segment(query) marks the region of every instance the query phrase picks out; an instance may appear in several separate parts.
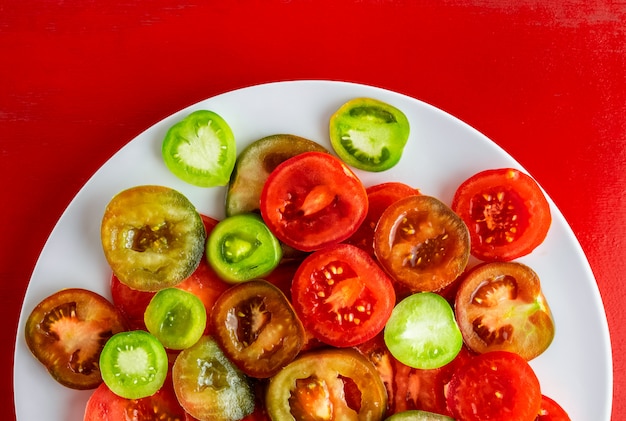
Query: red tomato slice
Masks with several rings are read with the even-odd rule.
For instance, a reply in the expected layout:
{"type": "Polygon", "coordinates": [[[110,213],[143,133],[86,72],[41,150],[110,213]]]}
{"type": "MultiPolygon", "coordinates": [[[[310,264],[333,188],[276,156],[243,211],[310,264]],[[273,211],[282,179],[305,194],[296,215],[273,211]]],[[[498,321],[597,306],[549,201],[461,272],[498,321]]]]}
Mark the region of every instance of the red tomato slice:
{"type": "Polygon", "coordinates": [[[514,352],[529,360],[539,355],[548,348],[555,334],[555,327],[549,306],[541,290],[540,281],[536,273],[528,266],[515,262],[493,262],[479,265],[466,274],[458,289],[455,304],[455,314],[465,342],[469,348],[478,353],[499,350],[514,352]]]}
{"type": "Polygon", "coordinates": [[[539,381],[530,365],[521,357],[514,353],[503,351],[494,351],[479,355],[469,360],[454,373],[450,381],[447,391],[447,404],[452,413],[454,418],[466,421],[534,421],[540,409],[541,401],[541,394],[539,381]]]}
{"type": "Polygon", "coordinates": [[[387,182],[368,187],[366,190],[369,204],[367,216],[358,229],[346,242],[361,248],[369,253],[374,258],[374,250],[373,245],[375,228],[382,214],[390,205],[403,198],[408,196],[420,194],[419,190],[408,185],[398,182],[387,182]]]}
{"type": "Polygon", "coordinates": [[[468,225],[471,237],[472,254],[479,259],[487,261],[494,260],[509,261],[528,254],[544,241],[551,224],[550,207],[541,189],[531,177],[515,169],[502,168],[479,172],[462,183],[458,188],[453,199],[452,208],[468,225]]]}
{"type": "Polygon", "coordinates": [[[542,394],[541,407],[538,415],[535,421],[570,421],[570,418],[566,411],[554,400],[542,394]]]}
{"type": "Polygon", "coordinates": [[[84,417],[84,421],[117,421],[140,420],[189,421],[196,420],[186,413],[177,401],[170,379],[160,390],[150,397],[138,399],[128,399],[120,397],[111,391],[105,384],[101,384],[90,397],[87,403],[84,417]]]}
{"type": "Polygon", "coordinates": [[[395,303],[395,293],[391,281],[366,252],[354,246],[346,244],[338,244],[313,253],[303,261],[294,278],[292,289],[293,306],[306,328],[322,342],[339,347],[349,347],[369,340],[381,331],[389,317],[395,303]]]}
{"type": "Polygon", "coordinates": [[[337,158],[329,154],[320,152],[308,152],[296,156],[281,163],[270,174],[261,193],[260,204],[261,216],[278,239],[289,246],[302,251],[314,251],[328,245],[339,243],[352,235],[364,220],[367,213],[368,204],[366,191],[361,182],[351,170],[337,158]]]}

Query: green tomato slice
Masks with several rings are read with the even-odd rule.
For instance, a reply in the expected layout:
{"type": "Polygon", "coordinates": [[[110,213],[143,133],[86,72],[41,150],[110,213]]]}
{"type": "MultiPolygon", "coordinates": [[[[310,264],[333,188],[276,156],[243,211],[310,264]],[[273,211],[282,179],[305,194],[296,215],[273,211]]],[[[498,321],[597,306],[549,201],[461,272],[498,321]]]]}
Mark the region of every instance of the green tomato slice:
{"type": "Polygon", "coordinates": [[[207,317],[204,305],[200,299],[192,293],[176,288],[169,288],[157,292],[148,305],[144,314],[144,320],[148,331],[158,338],[165,347],[174,350],[181,350],[191,346],[200,339],[206,327],[207,317]]]}
{"type": "Polygon", "coordinates": [[[331,144],[336,153],[349,165],[365,171],[378,172],[386,170],[394,166],[399,162],[409,137],[410,129],[409,121],[403,112],[389,104],[372,98],[354,98],[343,105],[330,117],[330,136],[331,144]]]}
{"type": "Polygon", "coordinates": [[[270,273],[280,262],[282,255],[282,249],[280,243],[260,217],[255,214],[246,213],[231,216],[224,219],[216,225],[209,236],[206,247],[206,254],[209,264],[220,277],[227,282],[236,283],[262,277],[270,273]]]}
{"type": "Polygon", "coordinates": [[[392,355],[399,361],[408,366],[420,369],[431,369],[438,368],[452,361],[461,349],[463,342],[462,335],[454,317],[454,313],[449,303],[441,296],[435,293],[425,292],[412,294],[399,302],[393,310],[384,330],[384,341],[392,355]]]}
{"type": "Polygon", "coordinates": [[[219,115],[214,112],[206,110],[200,110],[192,113],[169,129],[162,144],[162,154],[165,164],[173,174],[188,183],[201,187],[207,187],[222,186],[227,184],[236,161],[236,145],[233,133],[227,122],[219,115]]]}
{"type": "Polygon", "coordinates": [[[138,399],[152,395],[158,391],[164,383],[168,372],[168,357],[165,349],[158,339],[148,332],[138,330],[134,331],[122,332],[111,337],[104,346],[99,359],[101,374],[104,382],[116,395],[129,399],[138,399]]]}

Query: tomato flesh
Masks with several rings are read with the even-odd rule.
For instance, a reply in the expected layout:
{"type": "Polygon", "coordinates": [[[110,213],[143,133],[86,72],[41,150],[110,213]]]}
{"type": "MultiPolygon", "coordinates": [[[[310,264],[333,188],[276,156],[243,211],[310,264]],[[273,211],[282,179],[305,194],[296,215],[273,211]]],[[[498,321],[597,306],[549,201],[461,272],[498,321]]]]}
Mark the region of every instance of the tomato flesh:
{"type": "Polygon", "coordinates": [[[493,351],[472,358],[454,373],[447,390],[447,402],[454,418],[469,421],[508,421],[512,420],[527,421],[534,421],[540,409],[541,399],[541,394],[539,381],[532,369],[524,359],[517,354],[504,351],[493,351]]]}
{"type": "Polygon", "coordinates": [[[456,318],[466,343],[471,350],[480,353],[498,350],[515,352],[527,360],[531,360],[545,351],[553,340],[555,332],[554,320],[547,302],[541,290],[539,277],[532,269],[525,265],[515,262],[493,262],[477,266],[467,273],[459,286],[455,303],[456,318]]]}
{"type": "Polygon", "coordinates": [[[211,319],[215,339],[221,346],[227,356],[247,375],[258,378],[269,378],[294,359],[303,347],[305,339],[304,328],[284,294],[275,286],[264,280],[253,280],[233,287],[220,296],[213,309],[211,319]]]}
{"type": "Polygon", "coordinates": [[[383,329],[395,304],[395,293],[391,281],[366,252],[354,246],[346,244],[339,244],[315,252],[305,259],[296,272],[292,286],[292,297],[294,308],[307,329],[322,342],[339,347],[352,346],[363,342],[373,337],[383,329]]]}
{"type": "Polygon", "coordinates": [[[542,395],[541,402],[541,407],[538,415],[535,421],[570,421],[570,418],[566,411],[555,401],[548,396],[542,395]]]}
{"type": "Polygon", "coordinates": [[[477,258],[487,261],[497,260],[502,261],[510,261],[530,253],[546,238],[551,222],[550,206],[541,189],[531,177],[518,170],[510,168],[501,168],[479,172],[463,182],[455,193],[452,204],[452,209],[461,216],[470,229],[472,253],[477,258]]]}
{"type": "Polygon", "coordinates": [[[75,288],[71,288],[56,292],[43,300],[32,310],[26,322],[25,333],[26,344],[35,357],[44,365],[54,379],[65,386],[75,389],[92,389],[97,387],[102,381],[98,360],[106,341],[115,334],[126,330],[126,323],[123,317],[114,306],[103,297],[91,291],[75,288]]]}
{"type": "Polygon", "coordinates": [[[394,280],[399,288],[413,292],[438,291],[452,283],[465,269],[468,262],[470,245],[468,229],[461,219],[448,207],[436,198],[424,195],[413,195],[397,201],[384,211],[375,229],[374,242],[374,249],[377,259],[394,280]]]}
{"type": "Polygon", "coordinates": [[[353,172],[337,158],[327,153],[317,152],[307,152],[289,159],[278,165],[268,178],[261,193],[260,208],[262,217],[276,237],[289,246],[302,251],[313,251],[343,241],[352,235],[363,221],[367,213],[367,196],[365,188],[353,172]]]}

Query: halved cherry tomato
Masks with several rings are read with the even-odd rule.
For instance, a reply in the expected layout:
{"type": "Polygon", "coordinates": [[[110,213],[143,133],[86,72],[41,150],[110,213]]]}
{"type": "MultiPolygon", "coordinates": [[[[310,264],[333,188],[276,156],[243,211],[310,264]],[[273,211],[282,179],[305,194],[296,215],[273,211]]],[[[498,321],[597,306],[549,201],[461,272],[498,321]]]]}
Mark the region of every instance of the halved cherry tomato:
{"type": "Polygon", "coordinates": [[[232,287],[220,296],[213,308],[211,315],[212,330],[215,338],[227,356],[247,375],[258,378],[269,378],[294,359],[303,347],[305,339],[304,329],[288,300],[278,288],[267,281],[253,280],[232,287]]]}
{"type": "Polygon", "coordinates": [[[224,421],[233,421],[240,420],[254,411],[255,407],[255,397],[249,380],[223,353],[215,340],[209,336],[203,336],[198,342],[191,347],[184,350],[177,356],[172,369],[172,376],[175,393],[181,406],[192,416],[201,420],[224,421]]]}
{"type": "Polygon", "coordinates": [[[266,397],[266,404],[269,415],[274,420],[315,420],[376,421],[381,420],[386,410],[387,400],[385,388],[373,365],[364,357],[353,349],[324,349],[303,354],[270,379],[266,397]]]}
{"type": "Polygon", "coordinates": [[[279,164],[288,159],[301,153],[313,151],[328,152],[323,146],[311,140],[290,134],[278,134],[265,137],[255,141],[245,148],[239,155],[230,179],[226,196],[226,215],[229,216],[241,213],[254,212],[259,212],[259,201],[263,186],[269,175],[279,164]]]}
{"type": "Polygon", "coordinates": [[[387,103],[373,98],[354,98],[341,106],[330,118],[329,128],[331,143],[335,151],[347,164],[363,170],[378,172],[386,170],[394,166],[399,162],[410,133],[410,125],[408,119],[402,111],[387,103]]]}
{"type": "Polygon", "coordinates": [[[465,222],[470,229],[472,254],[479,259],[487,261],[495,260],[509,261],[530,253],[545,239],[551,224],[550,206],[540,187],[530,176],[512,168],[501,168],[479,172],[462,183],[455,193],[451,207],[465,222]]]}
{"type": "Polygon", "coordinates": [[[120,281],[132,288],[144,291],[155,291],[176,285],[192,274],[198,265],[203,255],[206,235],[202,219],[191,202],[181,193],[168,187],[160,186],[135,186],[116,194],[106,207],[101,226],[101,238],[104,254],[113,271],[120,281]]]}
{"type": "Polygon", "coordinates": [[[178,403],[170,379],[161,389],[151,396],[139,399],[126,399],[115,394],[105,384],[101,384],[93,393],[88,400],[85,411],[84,421],[131,421],[149,420],[172,421],[192,421],[192,419],[178,403]]]}
{"type": "Polygon", "coordinates": [[[541,395],[539,380],[530,366],[523,358],[514,353],[503,351],[494,351],[476,356],[468,361],[454,373],[447,389],[447,402],[454,418],[466,421],[534,421],[540,409],[541,395]]]}
{"type": "Polygon", "coordinates": [[[374,241],[374,248],[376,256],[383,267],[395,281],[399,288],[407,289],[412,292],[437,291],[452,283],[464,270],[468,262],[470,245],[468,229],[461,219],[446,205],[434,197],[423,195],[413,195],[397,201],[384,211],[375,230],[374,241]]]}
{"type": "Polygon", "coordinates": [[[541,407],[538,415],[535,421],[570,421],[570,418],[566,411],[554,400],[542,394],[541,407]]]}
{"type": "Polygon", "coordinates": [[[480,353],[497,350],[515,352],[527,360],[534,358],[546,350],[554,338],[555,328],[550,309],[541,289],[539,277],[530,267],[516,262],[493,262],[479,265],[468,272],[459,286],[455,304],[455,311],[458,323],[467,346],[474,351],[480,353]]]}
{"type": "Polygon", "coordinates": [[[356,232],[344,242],[360,247],[369,253],[373,257],[375,256],[373,246],[375,228],[382,214],[390,205],[403,198],[414,195],[420,194],[419,190],[403,183],[397,182],[387,182],[368,187],[366,191],[369,203],[367,216],[356,232]]]}
{"type": "Polygon", "coordinates": [[[199,110],[193,112],[179,122],[170,127],[162,143],[162,154],[165,164],[172,173],[181,179],[191,184],[202,187],[208,187],[219,186],[227,184],[234,166],[236,158],[236,144],[233,132],[227,122],[219,115],[212,111],[206,110],[199,110]]]}
{"type": "Polygon", "coordinates": [[[95,389],[102,381],[99,365],[100,354],[106,341],[115,334],[127,330],[124,318],[110,302],[95,292],[76,288],[60,290],[41,301],[31,312],[26,322],[25,331],[26,344],[35,357],[44,365],[55,380],[68,387],[75,389],[95,389]]]}
{"type": "Polygon", "coordinates": [[[385,421],[453,421],[455,420],[447,416],[427,411],[417,410],[407,410],[393,415],[385,419],[385,421]]]}
{"type": "Polygon", "coordinates": [[[382,331],[392,311],[396,298],[391,280],[369,255],[358,247],[346,244],[338,244],[313,253],[304,260],[295,275],[292,286],[292,297],[294,308],[307,329],[311,331],[320,341],[338,347],[348,347],[367,341],[382,331]]]}
{"type": "Polygon", "coordinates": [[[314,251],[328,245],[339,243],[352,235],[366,217],[368,205],[365,188],[355,174],[339,159],[329,154],[320,152],[307,152],[284,161],[269,175],[261,195],[260,202],[261,215],[273,233],[284,243],[296,249],[304,251],[314,251]]]}

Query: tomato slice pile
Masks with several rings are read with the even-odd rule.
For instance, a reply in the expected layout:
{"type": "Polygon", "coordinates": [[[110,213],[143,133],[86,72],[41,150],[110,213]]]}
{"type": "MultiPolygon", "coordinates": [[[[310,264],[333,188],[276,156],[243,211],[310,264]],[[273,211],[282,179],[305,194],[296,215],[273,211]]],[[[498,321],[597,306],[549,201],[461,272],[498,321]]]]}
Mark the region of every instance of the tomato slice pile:
{"type": "Polygon", "coordinates": [[[103,249],[112,269],[110,288],[113,303],[88,290],[66,289],[46,298],[32,312],[26,324],[26,342],[34,355],[60,384],[77,389],[95,389],[86,407],[85,420],[155,419],[192,420],[467,420],[569,420],[566,411],[544,394],[529,361],[546,351],[554,336],[554,322],[537,273],[513,259],[532,252],[544,240],[550,225],[550,208],[541,190],[529,176],[510,168],[494,169],[476,174],[460,184],[450,206],[412,186],[392,181],[366,187],[350,167],[381,172],[398,162],[408,135],[408,121],[400,111],[381,102],[362,98],[347,102],[334,116],[330,126],[335,150],[346,162],[310,140],[286,134],[264,137],[248,148],[232,163],[232,135],[226,123],[212,111],[194,114],[172,128],[164,142],[164,159],[175,174],[195,185],[222,184],[227,178],[225,217],[221,222],[199,213],[184,195],[166,186],[139,186],[122,191],[107,205],[101,227],[103,249]],[[228,156],[201,163],[193,150],[226,147],[228,156]],[[469,266],[470,253],[483,262],[469,266]],[[180,144],[183,136],[192,136],[190,146],[180,144]]]}

